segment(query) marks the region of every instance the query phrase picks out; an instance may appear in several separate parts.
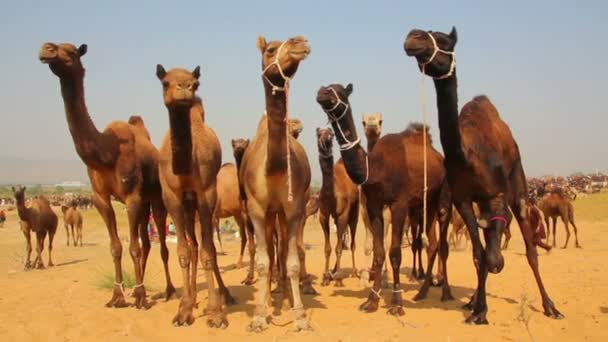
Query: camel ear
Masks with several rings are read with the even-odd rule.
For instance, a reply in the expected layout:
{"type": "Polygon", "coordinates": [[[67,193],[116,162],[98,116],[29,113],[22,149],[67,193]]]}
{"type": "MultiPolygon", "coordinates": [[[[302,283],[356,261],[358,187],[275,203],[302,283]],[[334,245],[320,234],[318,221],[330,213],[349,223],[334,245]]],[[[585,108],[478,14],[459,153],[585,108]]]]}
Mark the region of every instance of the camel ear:
{"type": "Polygon", "coordinates": [[[457,36],[457,32],[455,26],[453,26],[451,31],[449,35],[452,40],[454,45],[456,44],[458,38],[457,36]]]}
{"type": "Polygon", "coordinates": [[[317,138],[320,134],[321,128],[317,127],[316,130],[316,132],[317,138]]]}
{"type": "Polygon", "coordinates": [[[235,139],[231,139],[231,144],[234,149],[236,142],[236,140],[235,139]]]}
{"type": "Polygon", "coordinates": [[[250,140],[248,139],[245,140],[245,145],[248,146],[250,142],[250,140]]]}
{"type": "Polygon", "coordinates": [[[258,48],[261,51],[262,55],[265,51],[267,46],[266,38],[265,40],[264,36],[260,35],[261,36],[258,36],[256,44],[258,48]]]}
{"type": "Polygon", "coordinates": [[[352,83],[349,83],[345,89],[347,94],[347,97],[351,95],[353,90],[353,86],[352,83]]]}
{"type": "Polygon", "coordinates": [[[362,122],[363,128],[366,128],[366,122],[363,118],[362,122]]]}
{"type": "Polygon", "coordinates": [[[383,120],[383,116],[382,113],[378,112],[377,114],[376,112],[376,115],[379,121],[382,121],[383,120]]]}
{"type": "Polygon", "coordinates": [[[201,74],[200,71],[200,66],[195,66],[197,67],[193,70],[192,75],[197,79],[199,79],[201,74]]]}
{"type": "Polygon", "coordinates": [[[166,75],[167,74],[164,68],[161,64],[157,64],[156,69],[156,74],[159,79],[162,80],[166,75]]]}
{"type": "Polygon", "coordinates": [[[78,48],[78,53],[80,57],[81,57],[86,54],[88,46],[86,45],[88,44],[81,44],[78,48]]]}

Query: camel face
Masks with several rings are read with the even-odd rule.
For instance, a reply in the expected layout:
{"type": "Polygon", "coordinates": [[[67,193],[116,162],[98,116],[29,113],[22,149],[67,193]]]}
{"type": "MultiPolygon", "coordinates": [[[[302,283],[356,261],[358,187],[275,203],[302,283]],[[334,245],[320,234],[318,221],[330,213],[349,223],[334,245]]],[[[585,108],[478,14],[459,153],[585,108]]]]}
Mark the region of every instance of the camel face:
{"type": "Polygon", "coordinates": [[[81,63],[80,59],[87,51],[87,44],[81,44],[78,48],[74,45],[69,43],[63,43],[57,44],[46,42],[42,46],[39,52],[39,60],[44,64],[48,64],[53,73],[60,77],[67,76],[71,73],[81,73],[85,71],[81,63]]]}
{"type": "Polygon", "coordinates": [[[235,156],[243,154],[249,145],[250,142],[249,139],[245,139],[239,138],[241,139],[232,139],[231,143],[232,143],[233,152],[235,156]]]}
{"type": "Polygon", "coordinates": [[[425,65],[426,74],[432,77],[439,77],[448,73],[452,66],[453,56],[447,53],[453,52],[457,41],[457,35],[456,30],[453,26],[451,33],[447,34],[441,32],[425,31],[417,29],[411,30],[408,34],[404,43],[404,49],[407,55],[416,58],[419,66],[425,65]]]}
{"type": "Polygon", "coordinates": [[[317,97],[317,101],[325,111],[335,108],[339,101],[346,103],[353,90],[352,84],[349,84],[345,87],[339,84],[332,84],[326,87],[322,87],[318,90],[317,97]]]}
{"type": "Polygon", "coordinates": [[[156,73],[163,86],[163,96],[166,107],[191,107],[196,98],[195,93],[199,86],[200,68],[198,65],[192,72],[181,68],[174,68],[167,73],[162,65],[158,64],[156,73]]]}
{"type": "Polygon", "coordinates": [[[363,117],[363,121],[362,121],[366,136],[379,136],[381,133],[383,118],[381,113],[377,113],[373,114],[364,114],[363,117]]]}
{"type": "Polygon", "coordinates": [[[317,139],[319,152],[321,155],[330,156],[332,155],[332,151],[334,134],[333,130],[330,128],[317,128],[317,139]]]}
{"type": "Polygon", "coordinates": [[[282,84],[284,77],[290,78],[296,73],[299,63],[307,57],[311,51],[310,46],[305,37],[301,36],[294,37],[284,41],[272,41],[267,43],[265,37],[259,36],[257,42],[257,46],[262,54],[262,69],[265,70],[264,75],[275,84],[282,84]]]}
{"type": "Polygon", "coordinates": [[[300,134],[303,130],[303,124],[301,120],[297,119],[289,119],[288,123],[289,127],[289,131],[290,135],[296,139],[298,138],[300,134]]]}
{"type": "Polygon", "coordinates": [[[16,190],[13,186],[12,189],[13,193],[17,203],[22,202],[24,202],[25,193],[26,187],[24,186],[18,186],[16,190]]]}

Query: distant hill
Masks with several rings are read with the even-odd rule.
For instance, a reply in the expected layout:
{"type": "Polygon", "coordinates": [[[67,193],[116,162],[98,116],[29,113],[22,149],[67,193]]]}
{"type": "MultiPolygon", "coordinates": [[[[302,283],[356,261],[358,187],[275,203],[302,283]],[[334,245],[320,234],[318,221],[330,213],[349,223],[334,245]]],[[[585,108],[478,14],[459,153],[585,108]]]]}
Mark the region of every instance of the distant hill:
{"type": "Polygon", "coordinates": [[[84,164],[79,160],[64,160],[42,159],[34,160],[0,156],[0,184],[53,184],[60,183],[64,181],[80,181],[85,183],[89,183],[88,178],[84,164]]]}

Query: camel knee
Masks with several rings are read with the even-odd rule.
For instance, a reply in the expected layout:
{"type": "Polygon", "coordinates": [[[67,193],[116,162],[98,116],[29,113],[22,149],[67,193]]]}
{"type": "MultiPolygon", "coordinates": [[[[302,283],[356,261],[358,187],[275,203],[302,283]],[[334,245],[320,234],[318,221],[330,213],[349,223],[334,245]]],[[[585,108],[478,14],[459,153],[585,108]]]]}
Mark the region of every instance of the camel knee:
{"type": "Polygon", "coordinates": [[[122,255],[122,244],[119,242],[121,241],[113,241],[111,244],[111,253],[114,258],[120,258],[122,255]]]}
{"type": "Polygon", "coordinates": [[[286,269],[287,275],[289,278],[298,277],[300,272],[300,265],[299,258],[298,258],[294,256],[289,256],[286,265],[286,269]]]}
{"type": "Polygon", "coordinates": [[[256,269],[260,277],[264,277],[268,276],[270,264],[270,259],[268,255],[268,252],[264,249],[260,249],[256,254],[256,269]]]}

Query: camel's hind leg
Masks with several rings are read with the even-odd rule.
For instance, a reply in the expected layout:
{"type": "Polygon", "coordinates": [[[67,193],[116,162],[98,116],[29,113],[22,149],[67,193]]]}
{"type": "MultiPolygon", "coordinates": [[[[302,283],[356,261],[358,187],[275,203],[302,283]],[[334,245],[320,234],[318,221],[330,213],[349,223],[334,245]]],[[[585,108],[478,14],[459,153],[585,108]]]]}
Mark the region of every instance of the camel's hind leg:
{"type": "Polygon", "coordinates": [[[390,260],[393,272],[393,288],[392,293],[391,306],[388,313],[396,316],[400,316],[404,315],[402,296],[402,291],[400,281],[400,267],[402,259],[401,250],[401,245],[403,237],[403,228],[405,221],[405,217],[407,212],[407,208],[392,206],[391,208],[392,230],[391,243],[389,255],[390,255],[390,260]]]}
{"type": "Polygon", "coordinates": [[[356,236],[357,226],[359,214],[359,204],[357,200],[356,202],[352,204],[349,213],[349,224],[351,240],[351,246],[350,244],[352,263],[352,268],[351,277],[358,277],[359,275],[358,269],[357,269],[355,260],[356,240],[356,236]]]}
{"type": "Polygon", "coordinates": [[[553,242],[552,246],[555,247],[556,247],[556,229],[557,217],[552,217],[553,229],[553,242]]]}
{"type": "Polygon", "coordinates": [[[238,268],[242,268],[243,266],[243,259],[244,253],[247,243],[247,235],[245,231],[245,219],[241,212],[237,213],[239,214],[234,215],[234,219],[239,229],[239,233],[241,240],[239,257],[237,261],[236,266],[238,268]]]}
{"type": "MultiPolygon", "coordinates": [[[[297,330],[311,330],[301,298],[299,284],[300,262],[297,249],[297,235],[299,227],[302,225],[302,218],[296,215],[285,219],[287,228],[287,259],[286,266],[287,276],[289,279],[291,287],[293,299],[293,304],[292,309],[294,316],[294,323],[297,330]]],[[[301,217],[304,213],[304,210],[301,211],[301,217]]],[[[338,241],[338,245],[340,245],[339,240],[338,241]]]]}
{"type": "MultiPolygon", "coordinates": [[[[133,263],[136,281],[133,291],[132,296],[135,297],[135,306],[139,309],[147,309],[148,305],[146,299],[146,291],[143,283],[144,277],[144,269],[143,265],[144,261],[144,255],[143,250],[140,244],[140,233],[141,227],[147,219],[149,212],[149,207],[141,199],[138,195],[131,195],[131,197],[127,198],[126,205],[128,218],[130,237],[129,246],[129,250],[133,263]],[[146,220],[142,218],[146,216],[146,220]]],[[[147,240],[147,229],[143,228],[146,236],[142,236],[142,239],[147,240]]]]}
{"type": "Polygon", "coordinates": [[[48,254],[48,267],[53,267],[54,265],[52,258],[53,242],[56,231],[56,227],[52,228],[49,229],[49,235],[48,254]]]}
{"type": "Polygon", "coordinates": [[[578,230],[576,225],[574,221],[574,212],[572,204],[569,204],[568,217],[570,224],[572,224],[574,232],[575,238],[575,247],[577,248],[581,248],[581,245],[579,244],[578,237],[578,230]]]}
{"type": "Polygon", "coordinates": [[[267,239],[266,230],[267,230],[265,210],[256,203],[252,201],[248,201],[248,213],[255,230],[256,252],[256,268],[258,272],[257,293],[258,298],[254,315],[248,329],[255,332],[260,332],[268,328],[268,307],[270,291],[270,281],[269,277],[270,269],[270,265],[269,248],[274,248],[268,244],[272,241],[267,239]]]}
{"type": "Polygon", "coordinates": [[[35,268],[40,269],[45,269],[42,257],[42,253],[44,248],[44,241],[46,237],[46,232],[47,231],[43,230],[41,231],[36,233],[37,246],[36,251],[37,254],[35,262],[34,261],[35,268]]]}
{"type": "Polygon", "coordinates": [[[250,258],[248,272],[246,278],[240,283],[247,285],[252,285],[254,281],[255,262],[256,248],[256,244],[255,233],[253,224],[247,215],[245,213],[245,221],[246,225],[245,226],[248,243],[249,257],[250,258]]]}
{"type": "Polygon", "coordinates": [[[324,249],[325,261],[323,275],[322,286],[327,286],[331,281],[331,276],[329,273],[329,264],[331,252],[330,234],[329,219],[330,214],[320,210],[319,221],[323,231],[324,237],[324,249]]]}
{"type": "Polygon", "coordinates": [[[69,226],[68,224],[64,222],[64,226],[66,231],[66,246],[70,246],[70,233],[69,226]]]}
{"type": "Polygon", "coordinates": [[[344,285],[341,277],[338,277],[338,273],[340,269],[342,252],[344,248],[344,239],[346,232],[348,223],[347,221],[347,217],[339,217],[335,222],[337,229],[337,238],[335,248],[335,252],[336,258],[335,262],[334,267],[330,275],[332,280],[335,280],[335,287],[343,287],[344,285]]]}
{"type": "Polygon", "coordinates": [[[25,260],[24,267],[25,270],[28,270],[32,268],[31,259],[32,248],[31,241],[31,234],[29,229],[25,228],[25,230],[22,226],[22,231],[26,240],[25,260]]]}
{"type": "Polygon", "coordinates": [[[166,225],[167,211],[161,199],[153,199],[151,202],[151,207],[159,236],[160,252],[164,270],[166,282],[165,298],[168,300],[174,295],[176,291],[172,283],[171,277],[168,264],[169,258],[169,251],[166,242],[166,237],[167,233],[165,229],[166,225]]]}
{"type": "Polygon", "coordinates": [[[509,216],[510,219],[509,220],[505,228],[504,234],[505,240],[503,245],[502,248],[504,250],[508,249],[509,242],[511,238],[512,234],[511,235],[510,227],[512,220],[512,216],[509,216]]]}
{"type": "Polygon", "coordinates": [[[77,226],[77,230],[79,245],[81,248],[83,245],[83,234],[82,229],[83,231],[83,226],[82,221],[80,221],[77,226]]]}
{"type": "Polygon", "coordinates": [[[75,223],[71,223],[73,224],[70,224],[71,228],[71,230],[73,245],[74,247],[77,246],[77,237],[75,233],[75,223]]]}

